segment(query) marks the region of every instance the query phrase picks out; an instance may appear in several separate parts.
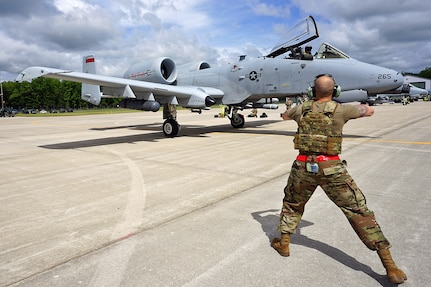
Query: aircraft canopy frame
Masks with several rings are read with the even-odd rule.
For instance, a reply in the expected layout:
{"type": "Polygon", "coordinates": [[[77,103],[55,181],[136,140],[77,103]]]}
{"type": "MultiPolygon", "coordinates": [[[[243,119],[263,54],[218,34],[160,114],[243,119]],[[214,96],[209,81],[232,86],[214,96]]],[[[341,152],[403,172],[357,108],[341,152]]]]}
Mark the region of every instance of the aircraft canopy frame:
{"type": "Polygon", "coordinates": [[[292,51],[294,49],[319,37],[318,31],[317,29],[317,25],[312,15],[310,15],[303,21],[298,22],[295,26],[286,33],[283,38],[289,37],[289,40],[285,41],[278,41],[282,44],[277,44],[266,57],[274,58],[287,52],[292,51]]]}
{"type": "Polygon", "coordinates": [[[322,43],[315,55],[315,58],[318,59],[329,59],[329,58],[333,59],[338,58],[347,59],[351,58],[349,56],[340,50],[331,45],[327,43],[322,43]]]}

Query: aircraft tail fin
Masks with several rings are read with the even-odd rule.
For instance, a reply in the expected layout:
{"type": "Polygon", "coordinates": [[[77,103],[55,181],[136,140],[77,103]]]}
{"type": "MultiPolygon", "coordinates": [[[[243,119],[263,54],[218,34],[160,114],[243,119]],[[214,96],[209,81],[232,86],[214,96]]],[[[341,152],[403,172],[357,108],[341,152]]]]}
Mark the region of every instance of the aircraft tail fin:
{"type": "MultiPolygon", "coordinates": [[[[82,86],[81,93],[81,97],[82,99],[95,105],[99,105],[101,100],[102,94],[100,90],[100,86],[99,85],[87,84],[83,83],[82,86]]],[[[96,74],[96,70],[95,59],[94,55],[88,55],[83,57],[83,72],[85,73],[96,74]]]]}

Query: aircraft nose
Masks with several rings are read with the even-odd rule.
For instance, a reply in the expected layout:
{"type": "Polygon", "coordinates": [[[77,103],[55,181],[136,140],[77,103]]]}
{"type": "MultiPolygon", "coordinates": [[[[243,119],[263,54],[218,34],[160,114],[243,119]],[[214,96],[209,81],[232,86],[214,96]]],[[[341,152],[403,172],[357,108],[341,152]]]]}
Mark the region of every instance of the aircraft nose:
{"type": "Polygon", "coordinates": [[[396,74],[394,81],[394,83],[401,85],[404,83],[404,78],[402,74],[398,72],[394,71],[396,74]]]}

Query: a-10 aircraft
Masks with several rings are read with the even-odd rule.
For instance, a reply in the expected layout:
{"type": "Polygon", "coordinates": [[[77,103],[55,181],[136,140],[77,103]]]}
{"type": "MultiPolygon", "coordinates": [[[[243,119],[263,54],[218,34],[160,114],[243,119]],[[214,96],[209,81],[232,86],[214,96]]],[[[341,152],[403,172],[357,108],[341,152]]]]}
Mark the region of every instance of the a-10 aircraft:
{"type": "Polygon", "coordinates": [[[202,61],[180,66],[176,65],[172,59],[165,57],[138,63],[130,67],[125,73],[123,78],[97,75],[94,54],[83,57],[83,73],[45,67],[30,67],[21,72],[16,81],[30,81],[34,78],[41,77],[60,79],[82,83],[82,99],[98,106],[102,97],[116,97],[123,98],[122,107],[156,112],[163,104],[163,131],[166,136],[177,136],[180,126],[176,119],[176,105],[200,110],[216,104],[226,105],[226,113],[234,128],[242,128],[245,123],[245,117],[238,112],[246,108],[274,109],[278,107],[273,100],[304,95],[312,84],[316,76],[322,74],[331,74],[343,91],[337,101],[344,102],[365,101],[368,94],[376,94],[397,89],[403,84],[403,76],[396,71],[358,61],[327,43],[323,43],[314,55],[302,53],[301,45],[319,37],[314,17],[310,16],[299,23],[288,33],[293,35],[290,40],[276,46],[268,55],[255,59],[249,59],[242,55],[237,62],[224,66],[212,67],[206,62],[202,61]]]}

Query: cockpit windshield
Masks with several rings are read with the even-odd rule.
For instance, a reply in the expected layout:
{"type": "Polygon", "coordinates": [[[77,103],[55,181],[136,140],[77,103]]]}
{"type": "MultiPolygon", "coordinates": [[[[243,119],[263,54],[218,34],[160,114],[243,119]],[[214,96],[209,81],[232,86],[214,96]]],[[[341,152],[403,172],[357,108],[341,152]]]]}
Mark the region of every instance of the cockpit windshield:
{"type": "Polygon", "coordinates": [[[316,60],[317,59],[332,58],[342,58],[346,59],[350,58],[349,56],[336,48],[326,43],[322,43],[317,52],[315,55],[316,60]]]}

